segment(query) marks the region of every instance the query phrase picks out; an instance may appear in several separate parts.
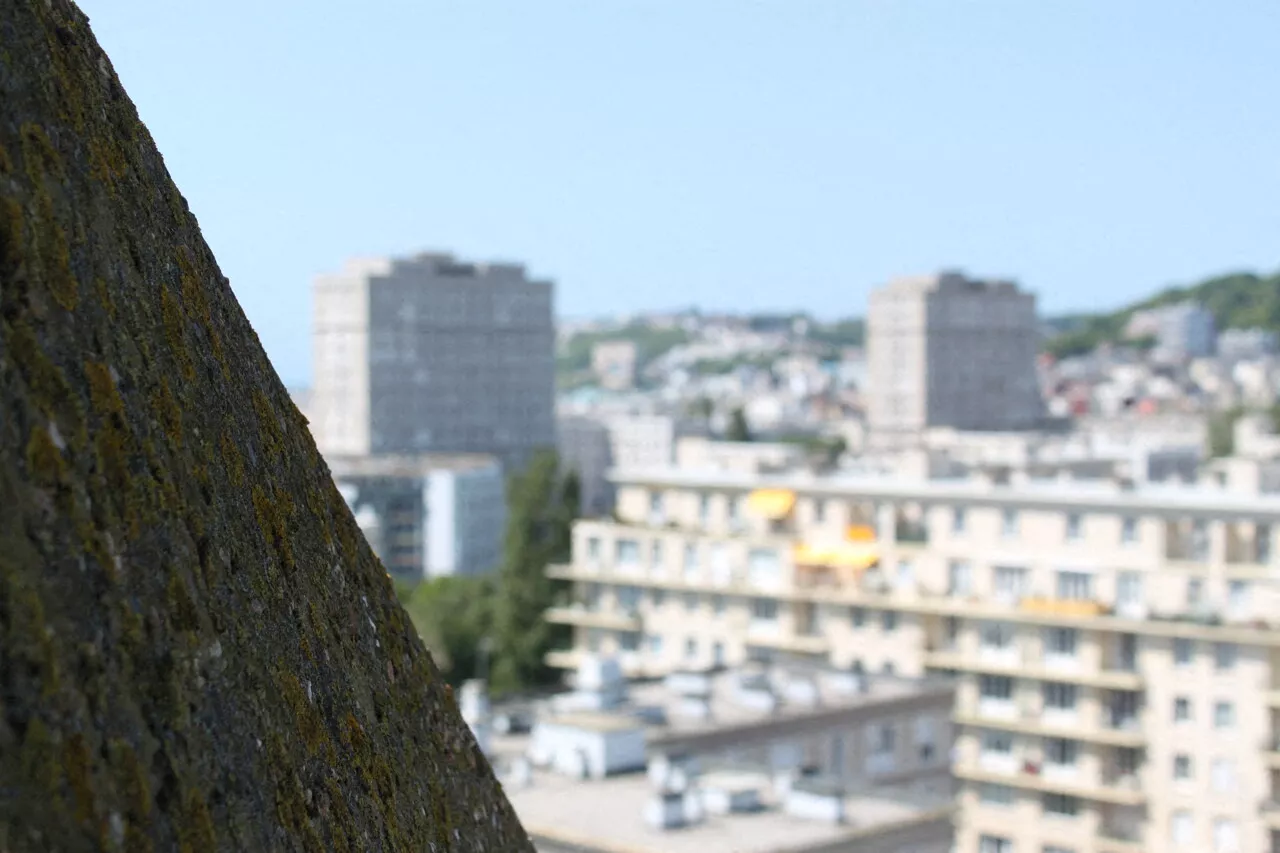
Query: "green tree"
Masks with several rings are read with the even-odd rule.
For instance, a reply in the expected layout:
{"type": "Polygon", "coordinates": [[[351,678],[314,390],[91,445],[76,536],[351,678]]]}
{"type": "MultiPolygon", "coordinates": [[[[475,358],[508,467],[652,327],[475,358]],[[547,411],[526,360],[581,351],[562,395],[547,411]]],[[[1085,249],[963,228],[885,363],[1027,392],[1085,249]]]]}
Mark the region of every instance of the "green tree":
{"type": "Polygon", "coordinates": [[[1234,452],[1234,430],[1236,423],[1244,413],[1242,408],[1237,407],[1212,414],[1208,421],[1208,440],[1210,454],[1213,458],[1231,456],[1234,452]]]}
{"type": "Polygon", "coordinates": [[[752,441],[752,437],[743,407],[738,407],[732,413],[728,427],[725,434],[726,440],[737,442],[747,442],[752,441]]]}
{"type": "Polygon", "coordinates": [[[493,626],[494,656],[491,681],[495,691],[502,692],[548,683],[555,674],[545,663],[545,655],[565,632],[545,621],[545,611],[554,604],[561,585],[545,575],[548,564],[569,559],[571,526],[578,512],[579,488],[577,475],[562,476],[556,453],[548,451],[537,454],[524,472],[512,477],[508,486],[508,519],[505,537],[503,562],[499,575],[493,626]]]}
{"type": "Polygon", "coordinates": [[[714,412],[714,405],[711,399],[705,396],[700,396],[691,402],[687,407],[686,411],[689,417],[695,418],[704,421],[710,420],[714,412]]]}
{"type": "Polygon", "coordinates": [[[449,576],[429,579],[412,587],[397,583],[397,594],[421,637],[448,682],[456,686],[479,675],[481,642],[491,633],[496,602],[496,586],[492,579],[483,577],[449,576]]]}

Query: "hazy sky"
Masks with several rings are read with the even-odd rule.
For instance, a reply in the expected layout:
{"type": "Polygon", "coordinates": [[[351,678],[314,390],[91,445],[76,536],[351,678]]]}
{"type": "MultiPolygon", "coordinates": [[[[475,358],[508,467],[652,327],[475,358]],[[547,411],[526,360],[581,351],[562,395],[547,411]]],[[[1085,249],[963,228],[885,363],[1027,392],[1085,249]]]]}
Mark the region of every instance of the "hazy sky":
{"type": "Polygon", "coordinates": [[[425,2],[80,0],[283,378],[291,384],[309,379],[310,280],[349,256],[447,248],[470,258],[519,260],[558,283],[558,309],[569,316],[696,305],[718,309],[804,308],[822,315],[862,313],[868,289],[895,274],[953,266],[978,274],[1016,277],[1039,294],[1045,311],[1111,306],[1164,285],[1227,270],[1280,265],[1280,2],[1179,0],[663,0],[537,0],[425,2]]]}

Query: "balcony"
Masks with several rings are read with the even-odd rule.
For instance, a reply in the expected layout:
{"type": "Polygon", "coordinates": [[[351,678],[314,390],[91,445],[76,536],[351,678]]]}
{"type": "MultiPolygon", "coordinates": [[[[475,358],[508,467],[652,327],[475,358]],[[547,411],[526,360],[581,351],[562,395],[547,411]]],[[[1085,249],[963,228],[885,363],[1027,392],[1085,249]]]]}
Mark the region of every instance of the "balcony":
{"type": "Polygon", "coordinates": [[[1109,784],[1103,780],[1091,780],[1082,776],[1068,780],[1051,778],[1044,775],[1041,765],[1034,762],[1026,762],[1012,775],[984,770],[976,766],[957,765],[953,772],[957,778],[975,782],[1009,785],[1040,792],[1063,794],[1097,802],[1126,806],[1137,806],[1145,803],[1146,798],[1140,786],[1131,787],[1109,784]]]}
{"type": "Polygon", "coordinates": [[[612,630],[635,631],[641,630],[641,620],[638,614],[614,611],[590,610],[580,604],[564,607],[554,607],[546,610],[546,621],[553,623],[612,630]]]}
{"type": "Polygon", "coordinates": [[[998,704],[985,708],[980,703],[975,707],[957,710],[952,716],[953,721],[959,725],[981,728],[992,728],[1041,737],[1057,737],[1070,738],[1093,743],[1132,748],[1142,747],[1146,741],[1145,736],[1140,729],[1120,731],[1081,723],[1079,715],[1071,712],[1059,712],[1063,716],[1051,716],[1047,713],[1037,714],[1026,709],[1010,711],[1006,705],[998,704]]]}
{"type": "Polygon", "coordinates": [[[1043,667],[1026,664],[1011,664],[983,660],[979,655],[940,651],[934,651],[925,653],[925,664],[930,668],[982,673],[1020,678],[1063,682],[1098,687],[1125,690],[1139,690],[1142,686],[1142,676],[1136,672],[1127,672],[1084,670],[1073,672],[1056,672],[1043,667]]]}
{"type": "Polygon", "coordinates": [[[1111,826],[1105,824],[1099,827],[1097,839],[1097,850],[1101,853],[1148,853],[1142,839],[1141,827],[1111,826]]]}
{"type": "Polygon", "coordinates": [[[1261,807],[1261,812],[1264,823],[1270,828],[1274,830],[1280,830],[1280,799],[1274,798],[1263,803],[1261,807]]]}
{"type": "Polygon", "coordinates": [[[1068,618],[1091,618],[1106,615],[1107,609],[1101,602],[1089,600],[1062,599],[1041,597],[1029,597],[1021,600],[1020,609],[1024,612],[1039,615],[1068,618]]]}

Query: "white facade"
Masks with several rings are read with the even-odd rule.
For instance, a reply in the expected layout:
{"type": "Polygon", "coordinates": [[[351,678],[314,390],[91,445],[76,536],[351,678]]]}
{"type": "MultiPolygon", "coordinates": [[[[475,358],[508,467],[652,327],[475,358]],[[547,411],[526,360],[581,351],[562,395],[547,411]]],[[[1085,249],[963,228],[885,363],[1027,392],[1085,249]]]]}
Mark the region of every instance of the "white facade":
{"type": "Polygon", "coordinates": [[[409,581],[447,575],[475,575],[493,571],[500,562],[506,517],[504,479],[501,464],[491,456],[329,456],[327,461],[336,482],[375,553],[392,575],[409,581]]]}
{"type": "Polygon", "coordinates": [[[314,286],[315,312],[313,342],[316,380],[311,399],[312,431],[321,453],[355,455],[387,453],[492,453],[510,470],[521,467],[535,449],[555,447],[553,284],[529,280],[519,265],[461,263],[447,255],[424,254],[411,258],[349,262],[340,273],[318,277],[314,286]]]}
{"type": "Polygon", "coordinates": [[[501,467],[495,460],[493,465],[458,470],[448,469],[429,472],[427,479],[427,572],[430,577],[487,573],[498,567],[502,554],[502,538],[506,522],[505,499],[505,483],[501,467]]]}
{"type": "Polygon", "coordinates": [[[1013,283],[972,281],[958,273],[948,272],[933,276],[899,279],[871,293],[867,319],[868,373],[868,412],[873,441],[883,447],[914,445],[925,428],[942,426],[965,430],[1020,430],[1035,427],[1044,414],[1035,363],[1039,336],[1033,295],[1019,291],[1013,283]]]}

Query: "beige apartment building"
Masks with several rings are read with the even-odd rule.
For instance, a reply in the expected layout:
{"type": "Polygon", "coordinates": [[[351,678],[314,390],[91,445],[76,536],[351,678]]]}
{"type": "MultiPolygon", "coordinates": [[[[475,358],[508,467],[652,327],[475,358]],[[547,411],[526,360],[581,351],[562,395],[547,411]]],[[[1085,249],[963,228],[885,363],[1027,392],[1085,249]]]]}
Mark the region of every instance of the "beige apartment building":
{"type": "Polygon", "coordinates": [[[655,675],[712,664],[799,657],[872,673],[956,676],[954,773],[960,789],[955,831],[956,853],[1145,853],[1149,851],[1264,853],[1280,848],[1280,602],[1275,535],[1280,528],[1280,497],[1208,487],[1156,487],[1104,482],[1013,482],[981,477],[947,481],[721,468],[674,468],[614,473],[618,494],[616,520],[584,520],[575,526],[572,563],[551,572],[573,582],[573,600],[548,615],[575,628],[575,647],[551,655],[552,664],[571,667],[587,652],[613,653],[632,675],[655,675]]]}

